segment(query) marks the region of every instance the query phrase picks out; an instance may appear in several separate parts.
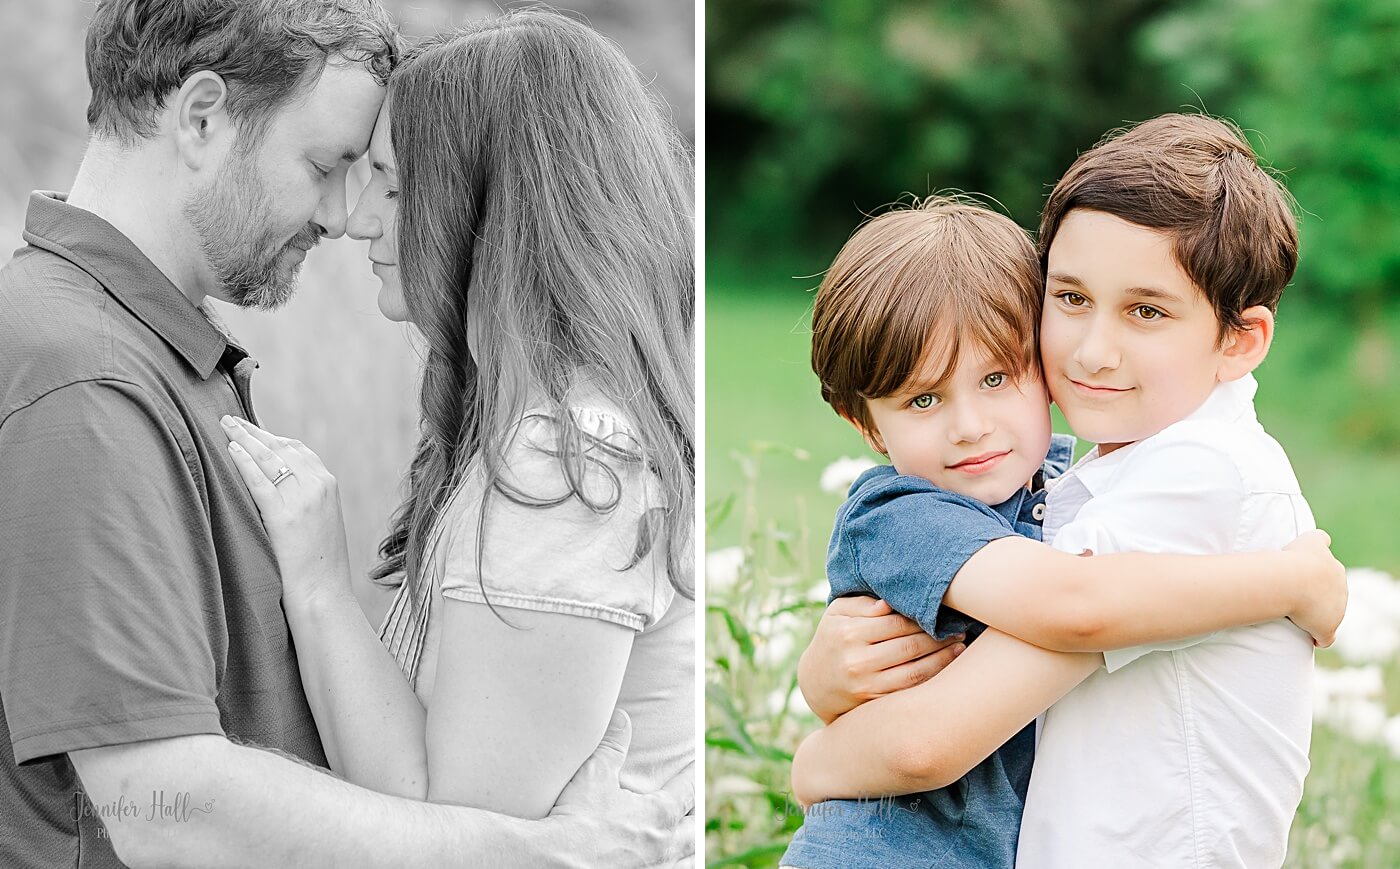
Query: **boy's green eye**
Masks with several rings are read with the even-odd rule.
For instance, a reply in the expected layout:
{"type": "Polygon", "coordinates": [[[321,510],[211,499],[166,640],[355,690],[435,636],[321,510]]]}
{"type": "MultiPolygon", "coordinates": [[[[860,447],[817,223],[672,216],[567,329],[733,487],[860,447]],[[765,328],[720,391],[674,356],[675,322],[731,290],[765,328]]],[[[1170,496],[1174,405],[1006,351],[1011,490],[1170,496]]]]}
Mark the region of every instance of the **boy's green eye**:
{"type": "Polygon", "coordinates": [[[997,372],[987,375],[983,381],[983,385],[989,388],[998,388],[1005,382],[1006,374],[997,372]]]}
{"type": "Polygon", "coordinates": [[[916,397],[911,401],[911,405],[920,409],[926,409],[930,407],[934,404],[935,398],[932,394],[923,394],[916,397]]]}

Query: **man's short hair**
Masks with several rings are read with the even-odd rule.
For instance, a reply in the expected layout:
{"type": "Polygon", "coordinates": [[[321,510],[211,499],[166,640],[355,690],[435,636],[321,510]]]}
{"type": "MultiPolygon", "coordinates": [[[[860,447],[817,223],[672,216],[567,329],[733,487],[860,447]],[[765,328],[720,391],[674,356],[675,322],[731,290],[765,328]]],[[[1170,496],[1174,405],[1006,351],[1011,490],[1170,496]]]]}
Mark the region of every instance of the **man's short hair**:
{"type": "Polygon", "coordinates": [[[337,55],[364,66],[383,85],[399,57],[398,38],[392,23],[378,0],[100,0],[86,35],[86,66],[92,94],[86,116],[92,133],[129,143],[152,136],[166,97],[195,72],[209,70],[222,76],[228,86],[227,108],[242,133],[258,135],[269,118],[295,95],[315,85],[327,59],[337,55]]]}
{"type": "Polygon", "coordinates": [[[1177,263],[1205,295],[1217,313],[1221,337],[1246,325],[1240,315],[1246,308],[1261,305],[1273,311],[1297,268],[1298,238],[1291,197],[1274,176],[1262,169],[1246,138],[1235,124],[1204,115],[1167,114],[1110,134],[1078,158],[1053,189],[1043,211],[1039,236],[1042,265],[1066,214],[1077,208],[1104,212],[1134,224],[1168,234],[1177,263]]]}
{"type": "Polygon", "coordinates": [[[896,393],[918,373],[926,355],[942,361],[939,383],[955,371],[960,354],[976,348],[988,353],[1014,379],[1039,375],[1037,328],[1042,305],[1043,281],[1036,253],[1027,233],[1009,218],[962,197],[938,196],[878,216],[862,225],[843,246],[823,279],[813,309],[812,367],[820,382],[823,398],[840,414],[875,432],[866,402],[896,393]]]}

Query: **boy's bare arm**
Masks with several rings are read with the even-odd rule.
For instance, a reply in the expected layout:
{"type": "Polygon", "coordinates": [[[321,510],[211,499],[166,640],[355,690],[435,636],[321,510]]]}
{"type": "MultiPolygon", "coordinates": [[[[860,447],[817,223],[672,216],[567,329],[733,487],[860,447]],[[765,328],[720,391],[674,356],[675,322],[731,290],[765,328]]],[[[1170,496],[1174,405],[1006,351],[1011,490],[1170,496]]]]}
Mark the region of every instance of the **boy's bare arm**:
{"type": "Polygon", "coordinates": [[[804,805],[830,799],[876,798],[940,789],[958,780],[1101,665],[1102,655],[1047,651],[990,628],[936,677],[914,687],[866,702],[805,739],[794,757],[792,779],[794,795],[804,805]]]}
{"type": "Polygon", "coordinates": [[[1289,617],[1314,636],[1318,646],[1330,645],[1346,605],[1345,568],[1331,556],[1326,534],[1311,531],[1280,552],[1259,552],[1211,556],[1123,553],[1084,558],[1068,555],[1026,538],[1010,537],[990,543],[964,564],[945,595],[944,604],[1035,645],[1062,651],[1102,651],[1211,633],[1226,628],[1289,617]]]}

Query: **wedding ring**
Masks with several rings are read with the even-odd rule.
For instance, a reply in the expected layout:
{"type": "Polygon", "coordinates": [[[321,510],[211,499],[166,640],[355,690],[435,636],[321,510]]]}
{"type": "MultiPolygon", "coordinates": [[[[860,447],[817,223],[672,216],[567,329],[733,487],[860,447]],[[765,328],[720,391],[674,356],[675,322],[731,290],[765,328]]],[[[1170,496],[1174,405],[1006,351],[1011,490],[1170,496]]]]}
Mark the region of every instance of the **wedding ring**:
{"type": "Polygon", "coordinates": [[[294,472],[289,468],[283,465],[278,471],[275,477],[273,478],[272,483],[275,486],[285,479],[289,477],[293,476],[294,472]]]}

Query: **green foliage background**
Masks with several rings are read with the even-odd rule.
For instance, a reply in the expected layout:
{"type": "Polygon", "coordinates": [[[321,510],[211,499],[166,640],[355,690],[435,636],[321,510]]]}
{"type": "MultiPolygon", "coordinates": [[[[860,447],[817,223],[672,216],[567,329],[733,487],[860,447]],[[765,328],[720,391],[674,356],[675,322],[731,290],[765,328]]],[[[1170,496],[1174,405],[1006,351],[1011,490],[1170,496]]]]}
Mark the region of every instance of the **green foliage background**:
{"type": "MultiPolygon", "coordinates": [[[[823,467],[842,456],[877,457],[822,403],[807,361],[810,295],[840,244],[864,217],[903,197],[956,188],[991,196],[1020,224],[1033,230],[1046,193],[1075,157],[1113,129],[1169,111],[1204,111],[1234,119],[1298,201],[1301,267],[1280,308],[1275,348],[1260,372],[1260,419],[1287,449],[1315,513],[1345,564],[1400,574],[1394,516],[1400,514],[1400,387],[1395,354],[1400,341],[1400,0],[1221,0],[1215,2],[1012,0],[967,3],[896,0],[708,0],[706,17],[707,293],[706,362],[708,549],[739,554],[740,567],[710,570],[707,633],[707,860],[710,865],[774,866],[799,820],[786,800],[789,754],[816,723],[793,692],[796,659],[820,613],[825,545],[840,497],[817,486],[823,467]]],[[[1313,767],[1290,841],[1289,867],[1386,867],[1400,865],[1400,762],[1386,749],[1319,723],[1314,731],[1313,767]]],[[[1400,714],[1400,665],[1382,665],[1385,714],[1400,714]]],[[[1318,656],[1322,668],[1349,664],[1330,650],[1318,656]]]]}

